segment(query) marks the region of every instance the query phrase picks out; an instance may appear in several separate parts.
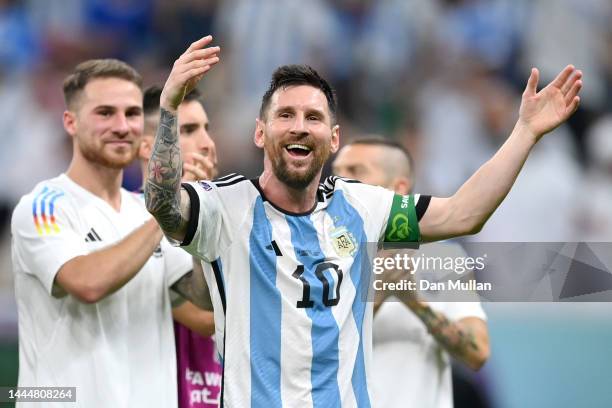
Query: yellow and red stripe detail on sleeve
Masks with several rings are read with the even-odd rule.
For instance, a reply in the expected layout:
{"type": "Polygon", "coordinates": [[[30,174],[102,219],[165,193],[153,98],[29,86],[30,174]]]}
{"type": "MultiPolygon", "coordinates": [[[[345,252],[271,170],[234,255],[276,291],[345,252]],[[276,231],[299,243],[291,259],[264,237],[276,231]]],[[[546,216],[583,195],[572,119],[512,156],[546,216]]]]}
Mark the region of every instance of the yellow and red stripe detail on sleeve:
{"type": "Polygon", "coordinates": [[[55,201],[60,197],[64,195],[62,191],[51,189],[46,186],[35,196],[32,206],[33,220],[38,234],[42,236],[45,234],[59,233],[60,231],[55,215],[55,201]]]}

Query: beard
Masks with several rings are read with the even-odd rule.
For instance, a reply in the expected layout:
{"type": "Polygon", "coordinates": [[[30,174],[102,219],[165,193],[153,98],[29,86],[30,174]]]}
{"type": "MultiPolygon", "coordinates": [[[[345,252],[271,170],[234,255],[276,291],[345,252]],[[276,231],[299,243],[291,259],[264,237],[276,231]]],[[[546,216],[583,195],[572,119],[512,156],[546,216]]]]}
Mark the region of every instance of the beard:
{"type": "Polygon", "coordinates": [[[105,150],[106,146],[99,147],[97,146],[79,142],[78,147],[84,158],[93,163],[109,168],[119,170],[123,169],[129,165],[136,157],[138,152],[138,144],[134,142],[131,146],[127,146],[122,149],[124,151],[120,153],[110,153],[105,150]]]}
{"type": "Polygon", "coordinates": [[[330,156],[330,142],[318,147],[309,140],[301,140],[297,143],[305,144],[312,147],[311,153],[313,156],[306,168],[302,167],[298,169],[294,169],[290,168],[288,161],[283,153],[284,147],[278,145],[274,146],[265,146],[272,165],[272,169],[275,176],[282,182],[289,187],[296,190],[300,190],[304,189],[311,184],[314,179],[319,175],[324,164],[330,156]]]}

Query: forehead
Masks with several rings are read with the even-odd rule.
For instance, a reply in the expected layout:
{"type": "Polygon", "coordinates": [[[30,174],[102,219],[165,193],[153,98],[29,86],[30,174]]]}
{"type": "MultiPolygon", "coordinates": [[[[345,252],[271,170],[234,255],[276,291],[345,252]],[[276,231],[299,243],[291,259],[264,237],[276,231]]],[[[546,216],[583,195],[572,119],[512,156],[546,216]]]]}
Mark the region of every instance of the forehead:
{"type": "Polygon", "coordinates": [[[327,100],[324,93],[320,89],[307,85],[298,85],[278,89],[273,94],[270,101],[270,107],[272,111],[290,107],[294,109],[304,110],[315,109],[323,112],[329,116],[329,108],[327,100]]]}
{"type": "Polygon", "coordinates": [[[202,106],[200,102],[194,100],[181,103],[178,108],[178,118],[179,126],[183,123],[191,123],[195,122],[200,123],[208,123],[208,118],[207,114],[205,110],[202,106]]]}
{"type": "Polygon", "coordinates": [[[343,147],[338,154],[336,160],[334,161],[334,165],[349,165],[371,163],[380,159],[380,158],[383,153],[382,146],[361,144],[356,144],[343,147]]]}
{"type": "Polygon", "coordinates": [[[142,91],[137,85],[130,81],[118,78],[95,78],[87,83],[83,90],[82,101],[83,106],[113,106],[119,108],[124,108],[136,106],[142,107],[142,91]]]}

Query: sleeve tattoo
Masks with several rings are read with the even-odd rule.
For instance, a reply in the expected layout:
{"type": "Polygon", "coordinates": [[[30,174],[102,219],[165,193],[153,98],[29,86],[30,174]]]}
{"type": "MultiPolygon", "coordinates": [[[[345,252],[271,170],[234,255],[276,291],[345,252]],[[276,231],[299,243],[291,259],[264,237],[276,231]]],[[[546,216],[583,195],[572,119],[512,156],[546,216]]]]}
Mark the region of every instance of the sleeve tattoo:
{"type": "Polygon", "coordinates": [[[416,313],[426,326],[431,335],[444,347],[455,356],[461,358],[466,358],[470,353],[477,352],[479,348],[473,333],[469,328],[462,328],[447,319],[443,314],[435,312],[430,306],[426,306],[417,309],[416,313]]]}
{"type": "Polygon", "coordinates": [[[177,129],[177,119],[175,114],[161,108],[159,125],[150,161],[149,160],[147,179],[145,185],[145,200],[148,211],[154,215],[162,229],[171,236],[178,235],[185,230],[187,223],[187,217],[189,213],[188,202],[181,205],[181,196],[180,192],[182,165],[177,129]]]}
{"type": "Polygon", "coordinates": [[[194,263],[194,269],[190,272],[178,280],[172,287],[172,289],[201,309],[211,311],[213,311],[213,306],[208,287],[207,285],[200,265],[194,263]]]}

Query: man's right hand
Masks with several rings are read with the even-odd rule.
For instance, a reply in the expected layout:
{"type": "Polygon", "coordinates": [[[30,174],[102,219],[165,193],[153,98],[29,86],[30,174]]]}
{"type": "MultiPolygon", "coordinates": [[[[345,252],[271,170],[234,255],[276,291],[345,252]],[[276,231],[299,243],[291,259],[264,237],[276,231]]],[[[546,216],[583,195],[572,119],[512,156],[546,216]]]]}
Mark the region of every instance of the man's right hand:
{"type": "Polygon", "coordinates": [[[184,96],[192,90],[202,78],[205,73],[210,70],[212,66],[219,62],[218,54],[220,50],[219,46],[205,48],[213,39],[211,34],[192,43],[189,47],[175,62],[161,94],[160,103],[160,107],[174,113],[183,100],[184,96]]]}
{"type": "Polygon", "coordinates": [[[182,181],[213,180],[217,175],[217,165],[215,155],[211,154],[205,156],[198,153],[191,153],[189,158],[186,158],[183,164],[183,174],[182,181]],[[191,163],[187,162],[190,158],[191,163]]]}

